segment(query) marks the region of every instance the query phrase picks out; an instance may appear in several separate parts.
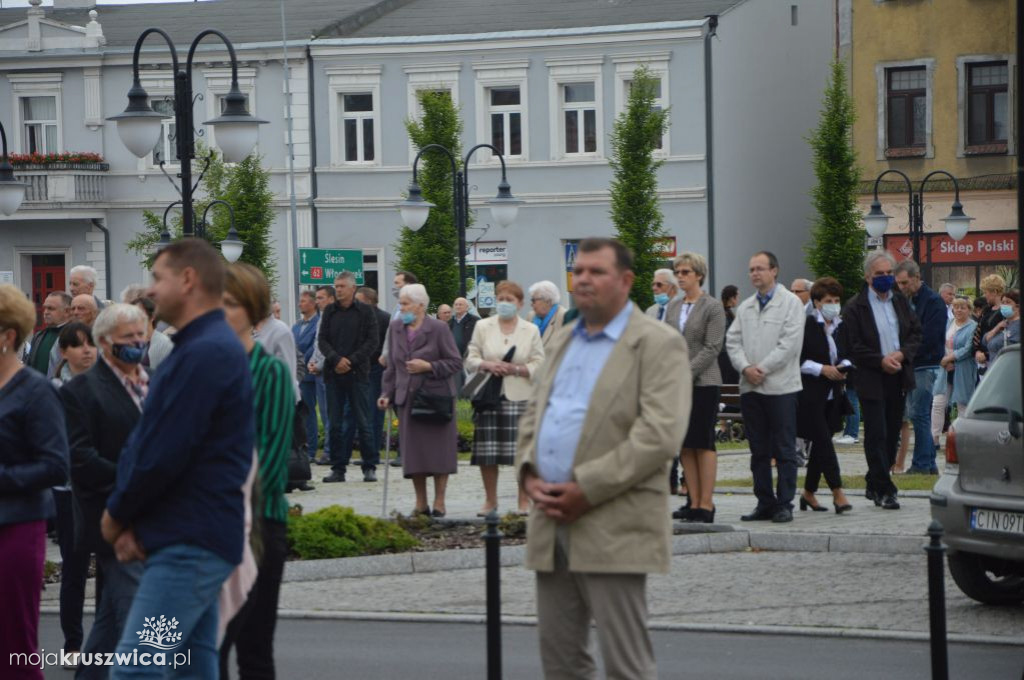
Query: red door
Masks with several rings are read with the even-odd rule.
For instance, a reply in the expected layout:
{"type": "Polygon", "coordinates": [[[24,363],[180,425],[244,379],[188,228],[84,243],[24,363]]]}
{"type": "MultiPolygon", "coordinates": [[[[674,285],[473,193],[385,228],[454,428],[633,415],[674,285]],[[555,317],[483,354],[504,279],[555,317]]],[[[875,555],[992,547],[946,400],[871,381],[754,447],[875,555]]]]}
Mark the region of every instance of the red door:
{"type": "Polygon", "coordinates": [[[32,255],[32,300],[37,310],[37,330],[43,326],[42,309],[43,302],[50,293],[57,291],[63,291],[65,287],[65,268],[64,255],[32,255]]]}

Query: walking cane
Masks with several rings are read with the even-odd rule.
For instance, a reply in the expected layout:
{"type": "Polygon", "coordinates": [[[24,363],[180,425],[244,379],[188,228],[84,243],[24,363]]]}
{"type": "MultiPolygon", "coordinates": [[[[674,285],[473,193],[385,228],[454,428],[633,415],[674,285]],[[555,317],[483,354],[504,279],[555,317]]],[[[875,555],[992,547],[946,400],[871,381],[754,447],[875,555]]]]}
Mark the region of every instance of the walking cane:
{"type": "Polygon", "coordinates": [[[382,518],[387,519],[388,478],[389,480],[390,459],[391,422],[391,410],[389,406],[385,411],[385,438],[386,442],[384,468],[384,487],[381,516],[382,518]]]}

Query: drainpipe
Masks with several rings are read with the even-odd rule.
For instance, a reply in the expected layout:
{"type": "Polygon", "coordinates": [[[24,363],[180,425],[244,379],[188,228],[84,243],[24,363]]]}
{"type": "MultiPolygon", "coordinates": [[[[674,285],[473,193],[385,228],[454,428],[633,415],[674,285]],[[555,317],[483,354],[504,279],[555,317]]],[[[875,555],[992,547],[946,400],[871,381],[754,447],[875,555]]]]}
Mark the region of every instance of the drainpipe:
{"type": "Polygon", "coordinates": [[[308,73],[308,105],[310,148],[310,171],[311,185],[309,203],[311,211],[311,221],[312,243],[313,247],[319,247],[318,214],[315,202],[318,196],[318,189],[316,168],[317,164],[317,147],[316,130],[314,73],[313,60],[310,47],[307,43],[306,50],[308,73]]]}
{"type": "Polygon", "coordinates": [[[718,266],[715,256],[714,171],[713,160],[713,107],[712,52],[711,39],[715,37],[718,24],[718,15],[708,15],[704,44],[705,125],[706,133],[706,187],[708,259],[710,264],[709,281],[709,291],[713,296],[717,290],[715,277],[718,266]]]}
{"type": "Polygon", "coordinates": [[[111,262],[111,257],[110,234],[108,229],[102,225],[102,219],[92,218],[91,223],[104,234],[104,248],[106,275],[106,286],[108,299],[114,300],[113,292],[111,262]]]}

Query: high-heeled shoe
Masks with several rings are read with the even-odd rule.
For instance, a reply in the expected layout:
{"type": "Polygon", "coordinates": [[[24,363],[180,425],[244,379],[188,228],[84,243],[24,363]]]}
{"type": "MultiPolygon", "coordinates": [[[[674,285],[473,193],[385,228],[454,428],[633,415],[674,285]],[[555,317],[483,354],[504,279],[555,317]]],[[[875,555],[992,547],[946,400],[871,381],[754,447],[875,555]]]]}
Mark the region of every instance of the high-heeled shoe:
{"type": "Polygon", "coordinates": [[[839,515],[852,510],[852,505],[848,503],[840,505],[838,504],[835,505],[835,514],[839,515]]]}
{"type": "Polygon", "coordinates": [[[812,505],[802,494],[799,499],[799,506],[801,511],[805,511],[809,508],[816,512],[825,512],[828,510],[820,505],[812,505]]]}

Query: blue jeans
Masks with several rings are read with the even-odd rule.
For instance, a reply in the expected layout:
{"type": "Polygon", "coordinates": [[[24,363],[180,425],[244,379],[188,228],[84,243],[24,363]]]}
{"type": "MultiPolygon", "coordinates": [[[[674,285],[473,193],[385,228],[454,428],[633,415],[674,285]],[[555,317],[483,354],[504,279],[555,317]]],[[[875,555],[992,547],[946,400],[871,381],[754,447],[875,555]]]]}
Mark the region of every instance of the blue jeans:
{"type": "Polygon", "coordinates": [[[317,384],[314,379],[313,381],[302,381],[299,386],[301,399],[307,405],[307,411],[304,424],[305,428],[307,445],[307,451],[311,460],[316,456],[319,441],[317,410],[317,384]]]}
{"type": "Polygon", "coordinates": [[[917,470],[929,472],[937,470],[935,446],[931,434],[931,411],[934,387],[937,380],[945,380],[944,372],[939,366],[914,369],[915,387],[910,393],[908,400],[910,408],[909,418],[913,426],[915,441],[911,467],[917,470]]]}
{"type": "Polygon", "coordinates": [[[859,399],[857,393],[852,387],[848,387],[846,393],[849,401],[853,410],[851,415],[846,416],[844,435],[859,439],[860,424],[861,416],[859,399]]]}
{"type": "MultiPolygon", "coordinates": [[[[105,654],[115,650],[124,630],[144,569],[143,562],[120,563],[112,553],[97,555],[97,568],[103,573],[104,585],[93,625],[83,650],[83,654],[105,654]]],[[[75,680],[101,680],[107,678],[110,670],[107,666],[82,664],[75,675],[75,680]]]]}
{"type": "Polygon", "coordinates": [[[746,434],[750,445],[751,455],[750,465],[759,508],[772,511],[782,508],[792,509],[797,479],[796,429],[797,393],[778,395],[766,395],[749,391],[741,396],[741,406],[746,434]],[[777,491],[773,490],[771,461],[774,457],[778,476],[777,491]]]}
{"type": "Polygon", "coordinates": [[[326,386],[322,376],[318,376],[316,380],[316,386],[317,394],[316,398],[318,406],[320,418],[323,423],[325,433],[324,444],[324,457],[329,460],[331,450],[329,432],[329,418],[327,406],[326,386]]]}
{"type": "Polygon", "coordinates": [[[171,632],[182,634],[179,642],[170,642],[176,647],[165,652],[168,665],[180,658],[175,654],[189,654],[189,665],[177,668],[153,665],[113,666],[110,678],[115,679],[185,677],[213,680],[218,679],[218,599],[222,585],[235,567],[211,551],[192,545],[180,544],[166,547],[148,556],[144,564],[144,571],[116,651],[123,654],[161,653],[161,649],[141,644],[139,632],[153,629],[144,619],[176,619],[177,625],[171,632]]]}
{"type": "Polygon", "coordinates": [[[351,457],[352,451],[351,438],[348,446],[344,445],[349,431],[358,433],[362,455],[362,470],[367,471],[374,470],[379,461],[379,449],[374,449],[374,442],[370,429],[370,385],[368,380],[352,377],[346,380],[332,380],[326,385],[329,420],[329,437],[331,444],[331,468],[336,473],[344,476],[351,457]],[[346,406],[350,414],[346,419],[346,406]]]}

